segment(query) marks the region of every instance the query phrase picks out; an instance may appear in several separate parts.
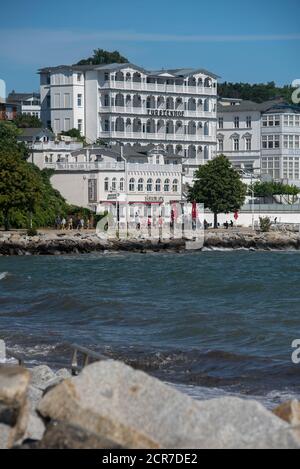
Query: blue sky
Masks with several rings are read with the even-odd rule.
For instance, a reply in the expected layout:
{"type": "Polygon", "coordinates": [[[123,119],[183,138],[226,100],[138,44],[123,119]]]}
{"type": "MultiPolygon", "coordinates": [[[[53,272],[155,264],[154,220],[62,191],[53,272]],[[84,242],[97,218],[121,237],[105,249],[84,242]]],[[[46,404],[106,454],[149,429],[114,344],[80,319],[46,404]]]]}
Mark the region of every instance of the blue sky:
{"type": "Polygon", "coordinates": [[[0,41],[0,77],[6,81],[7,90],[30,91],[38,88],[37,68],[44,66],[73,63],[84,57],[91,55],[93,49],[98,47],[110,50],[118,50],[132,62],[150,69],[185,67],[205,68],[221,76],[222,80],[233,81],[261,82],[274,81],[279,84],[290,83],[300,76],[299,58],[300,50],[300,0],[249,0],[245,2],[234,0],[109,0],[53,0],[49,2],[34,0],[4,1],[0,8],[1,18],[0,41]]]}

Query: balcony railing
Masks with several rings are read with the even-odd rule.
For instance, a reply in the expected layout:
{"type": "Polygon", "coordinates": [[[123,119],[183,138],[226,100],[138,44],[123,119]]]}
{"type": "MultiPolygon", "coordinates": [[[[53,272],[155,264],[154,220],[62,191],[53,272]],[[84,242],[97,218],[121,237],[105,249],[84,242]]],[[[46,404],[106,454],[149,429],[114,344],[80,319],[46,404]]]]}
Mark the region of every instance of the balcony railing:
{"type": "Polygon", "coordinates": [[[160,92],[164,92],[180,94],[213,95],[217,95],[217,88],[212,87],[194,86],[173,85],[150,83],[127,81],[113,81],[111,80],[104,83],[101,87],[101,89],[113,89],[141,91],[160,92]]]}
{"type": "Polygon", "coordinates": [[[214,136],[210,136],[193,134],[171,133],[160,132],[156,133],[138,132],[133,132],[109,131],[107,132],[103,131],[98,134],[100,138],[130,139],[139,140],[157,140],[170,141],[197,142],[210,142],[215,143],[216,139],[214,136]]]}
{"type": "Polygon", "coordinates": [[[64,142],[60,142],[56,143],[52,141],[48,141],[50,142],[37,142],[33,143],[32,148],[38,150],[51,150],[55,151],[64,150],[66,151],[71,150],[69,151],[77,150],[83,147],[83,144],[79,142],[74,142],[70,143],[64,142]]]}
{"type": "MultiPolygon", "coordinates": [[[[149,115],[147,111],[153,111],[154,109],[144,107],[140,107],[128,106],[99,106],[99,112],[102,113],[130,114],[137,115],[146,115],[150,117],[158,118],[162,116],[157,116],[149,115]]],[[[158,108],[157,111],[169,111],[184,112],[184,117],[197,118],[216,118],[216,112],[211,111],[182,109],[172,109],[158,108]]],[[[182,117],[178,116],[166,116],[161,117],[168,117],[180,120],[182,117]]]]}
{"type": "Polygon", "coordinates": [[[155,164],[128,163],[127,168],[129,172],[143,171],[160,172],[176,172],[181,173],[182,171],[182,165],[180,164],[167,164],[163,165],[155,164]]]}
{"type": "Polygon", "coordinates": [[[63,162],[61,163],[47,163],[44,165],[48,168],[56,170],[68,170],[66,171],[72,170],[77,171],[106,170],[110,170],[123,171],[125,170],[125,166],[124,162],[112,163],[90,162],[83,162],[73,163],[63,162]]]}

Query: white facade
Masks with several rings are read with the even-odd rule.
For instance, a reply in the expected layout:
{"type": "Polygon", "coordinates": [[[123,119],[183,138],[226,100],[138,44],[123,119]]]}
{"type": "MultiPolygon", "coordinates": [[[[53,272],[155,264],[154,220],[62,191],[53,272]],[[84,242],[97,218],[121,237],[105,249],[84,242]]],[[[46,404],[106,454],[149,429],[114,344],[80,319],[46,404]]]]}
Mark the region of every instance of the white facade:
{"type": "Polygon", "coordinates": [[[41,85],[42,118],[45,125],[51,126],[55,134],[73,128],[78,128],[87,139],[88,144],[100,139],[113,144],[120,142],[128,146],[139,144],[145,145],[154,144],[164,148],[168,152],[184,157],[184,164],[187,168],[186,177],[192,177],[194,170],[201,164],[215,156],[216,140],[217,76],[204,70],[182,69],[151,72],[131,64],[113,64],[105,66],[64,66],[44,69],[40,70],[41,85]]]}
{"type": "Polygon", "coordinates": [[[217,152],[225,154],[235,166],[249,172],[253,171],[262,175],[267,174],[275,180],[282,181],[292,184],[300,185],[300,110],[295,106],[285,104],[281,101],[258,104],[248,101],[223,99],[219,101],[218,110],[217,152]]]}
{"type": "Polygon", "coordinates": [[[104,209],[111,204],[121,200],[124,202],[150,206],[175,201],[180,201],[182,197],[182,169],[181,158],[175,156],[171,157],[166,155],[164,151],[159,149],[142,150],[136,151],[126,150],[122,156],[121,149],[101,147],[90,147],[72,152],[71,158],[66,162],[45,163],[45,167],[54,169],[55,173],[51,179],[53,185],[66,199],[69,203],[87,207],[96,211],[100,206],[104,209]]]}

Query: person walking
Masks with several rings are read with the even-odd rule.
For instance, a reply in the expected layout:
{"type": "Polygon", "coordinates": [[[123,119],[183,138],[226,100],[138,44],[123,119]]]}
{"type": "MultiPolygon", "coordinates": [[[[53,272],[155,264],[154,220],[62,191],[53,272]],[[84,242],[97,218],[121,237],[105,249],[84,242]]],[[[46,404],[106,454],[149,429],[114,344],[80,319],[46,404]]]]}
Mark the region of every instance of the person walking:
{"type": "Polygon", "coordinates": [[[68,221],[68,230],[73,230],[73,220],[71,216],[68,221]]]}
{"type": "Polygon", "coordinates": [[[61,221],[61,230],[65,230],[66,226],[66,219],[63,217],[61,221]]]}

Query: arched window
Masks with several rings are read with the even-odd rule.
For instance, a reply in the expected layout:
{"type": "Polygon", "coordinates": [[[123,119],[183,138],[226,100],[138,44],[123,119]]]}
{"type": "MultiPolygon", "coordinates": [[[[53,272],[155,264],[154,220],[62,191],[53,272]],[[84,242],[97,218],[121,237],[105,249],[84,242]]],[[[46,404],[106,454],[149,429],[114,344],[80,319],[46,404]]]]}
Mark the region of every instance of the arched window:
{"type": "Polygon", "coordinates": [[[115,177],[112,179],[112,188],[111,186],[112,191],[116,191],[116,187],[117,181],[115,177]]]}
{"type": "Polygon", "coordinates": [[[119,189],[122,193],[124,190],[124,186],[125,180],[126,179],[122,178],[121,177],[119,185],[119,189]]]}
{"type": "Polygon", "coordinates": [[[135,179],[133,178],[131,178],[129,182],[129,190],[130,192],[134,192],[135,190],[135,179]]]}
{"type": "Polygon", "coordinates": [[[143,192],[144,190],[144,181],[141,177],[138,181],[138,192],[143,192]]]}
{"type": "Polygon", "coordinates": [[[157,192],[161,192],[161,181],[162,180],[158,179],[156,181],[155,187],[155,191],[157,192]]]}
{"type": "Polygon", "coordinates": [[[152,192],[153,184],[153,182],[151,178],[147,180],[147,192],[152,192]]]}
{"type": "Polygon", "coordinates": [[[175,179],[173,181],[173,187],[172,185],[173,192],[177,193],[178,191],[178,181],[179,180],[175,179]]]}
{"type": "Polygon", "coordinates": [[[169,192],[170,190],[170,180],[168,179],[167,178],[164,182],[164,192],[169,192]]]}
{"type": "Polygon", "coordinates": [[[104,191],[107,192],[109,191],[109,179],[107,176],[104,180],[104,191]]]}

